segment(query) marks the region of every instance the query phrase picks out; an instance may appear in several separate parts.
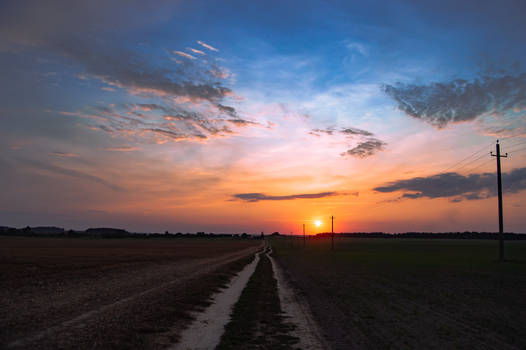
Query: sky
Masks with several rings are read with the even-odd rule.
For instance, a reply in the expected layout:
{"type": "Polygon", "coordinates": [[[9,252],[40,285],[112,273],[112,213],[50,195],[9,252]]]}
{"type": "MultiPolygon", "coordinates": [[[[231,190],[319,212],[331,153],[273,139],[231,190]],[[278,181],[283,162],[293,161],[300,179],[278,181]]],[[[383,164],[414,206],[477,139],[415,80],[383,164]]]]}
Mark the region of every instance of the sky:
{"type": "Polygon", "coordinates": [[[299,234],[304,223],[308,234],[330,230],[330,216],[334,216],[335,232],[498,231],[498,221],[495,150],[497,138],[507,158],[502,158],[505,231],[526,232],[526,47],[524,43],[526,4],[522,1],[154,1],[54,0],[35,2],[5,0],[0,3],[0,209],[0,225],[19,227],[53,225],[67,228],[118,227],[134,232],[278,232],[299,234]]]}

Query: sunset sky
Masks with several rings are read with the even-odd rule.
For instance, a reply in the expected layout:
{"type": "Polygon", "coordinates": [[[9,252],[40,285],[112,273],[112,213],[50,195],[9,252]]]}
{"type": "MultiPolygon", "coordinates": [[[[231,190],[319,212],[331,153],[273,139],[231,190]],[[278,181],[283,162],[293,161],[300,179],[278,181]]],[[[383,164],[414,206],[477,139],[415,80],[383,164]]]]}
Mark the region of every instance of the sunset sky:
{"type": "Polygon", "coordinates": [[[526,232],[526,47],[526,2],[520,1],[73,1],[57,0],[32,2],[0,1],[0,226],[52,225],[76,229],[92,227],[117,227],[140,232],[300,232],[304,222],[308,233],[330,230],[330,216],[335,215],[335,231],[498,231],[495,162],[491,155],[498,137],[509,157],[502,159],[505,231],[526,232]],[[323,222],[317,229],[315,219],[323,222]]]}

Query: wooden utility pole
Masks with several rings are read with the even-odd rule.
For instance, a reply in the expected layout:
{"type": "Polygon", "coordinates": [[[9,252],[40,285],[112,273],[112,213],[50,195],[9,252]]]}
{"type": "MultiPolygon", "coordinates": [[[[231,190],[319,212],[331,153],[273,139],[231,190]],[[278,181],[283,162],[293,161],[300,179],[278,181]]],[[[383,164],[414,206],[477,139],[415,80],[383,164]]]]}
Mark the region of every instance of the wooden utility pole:
{"type": "Polygon", "coordinates": [[[303,224],[303,245],[305,246],[306,237],[305,234],[305,224],[303,224]]]}
{"type": "Polygon", "coordinates": [[[498,196],[498,202],[499,224],[499,261],[504,261],[504,240],[503,219],[502,191],[501,168],[501,162],[500,158],[506,157],[508,156],[507,152],[505,155],[501,155],[500,150],[500,145],[497,139],[496,148],[496,155],[491,152],[491,156],[495,156],[497,161],[497,174],[498,196]]]}
{"type": "Polygon", "coordinates": [[[333,226],[334,216],[331,216],[331,250],[334,250],[334,230],[333,226]]]}

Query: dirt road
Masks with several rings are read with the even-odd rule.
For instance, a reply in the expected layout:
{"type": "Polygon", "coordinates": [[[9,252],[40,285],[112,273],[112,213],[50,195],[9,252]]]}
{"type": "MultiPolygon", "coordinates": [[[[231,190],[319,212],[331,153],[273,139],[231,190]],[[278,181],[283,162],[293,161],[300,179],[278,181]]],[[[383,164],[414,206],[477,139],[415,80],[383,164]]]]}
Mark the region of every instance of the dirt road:
{"type": "MultiPolygon", "coordinates": [[[[85,349],[100,348],[160,348],[175,342],[182,327],[188,323],[190,312],[206,306],[209,296],[252,259],[253,255],[259,248],[259,244],[228,244],[226,248],[219,244],[209,250],[219,252],[214,254],[195,248],[193,256],[180,259],[157,259],[158,254],[150,252],[151,259],[119,259],[108,257],[103,264],[97,264],[85,257],[71,269],[64,266],[55,269],[41,268],[40,275],[32,276],[28,271],[39,268],[38,263],[33,262],[21,269],[23,278],[15,278],[9,273],[2,273],[0,300],[0,347],[12,349],[25,348],[40,349],[75,348],[85,349]]],[[[16,264],[24,264],[24,259],[13,258],[7,253],[2,255],[3,262],[8,261],[13,269],[16,264]]],[[[177,247],[186,250],[182,255],[188,254],[189,246],[177,247]]],[[[46,254],[41,254],[38,261],[45,261],[46,254]]],[[[139,251],[144,252],[148,243],[139,251]]]]}

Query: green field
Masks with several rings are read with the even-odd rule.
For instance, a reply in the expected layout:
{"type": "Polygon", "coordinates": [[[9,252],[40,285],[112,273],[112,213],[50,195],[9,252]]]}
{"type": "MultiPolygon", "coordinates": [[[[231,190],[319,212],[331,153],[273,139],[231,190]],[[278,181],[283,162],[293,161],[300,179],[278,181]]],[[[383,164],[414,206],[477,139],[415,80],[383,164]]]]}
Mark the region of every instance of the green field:
{"type": "Polygon", "coordinates": [[[336,238],[335,251],[330,251],[330,239],[310,238],[304,248],[301,238],[293,241],[286,237],[278,237],[270,240],[278,260],[285,270],[298,292],[305,297],[326,339],[334,349],[372,348],[429,349],[459,348],[472,349],[496,348],[501,349],[526,348],[526,242],[522,241],[506,242],[505,249],[507,262],[497,263],[498,242],[486,240],[377,239],[359,238],[336,238]]]}

